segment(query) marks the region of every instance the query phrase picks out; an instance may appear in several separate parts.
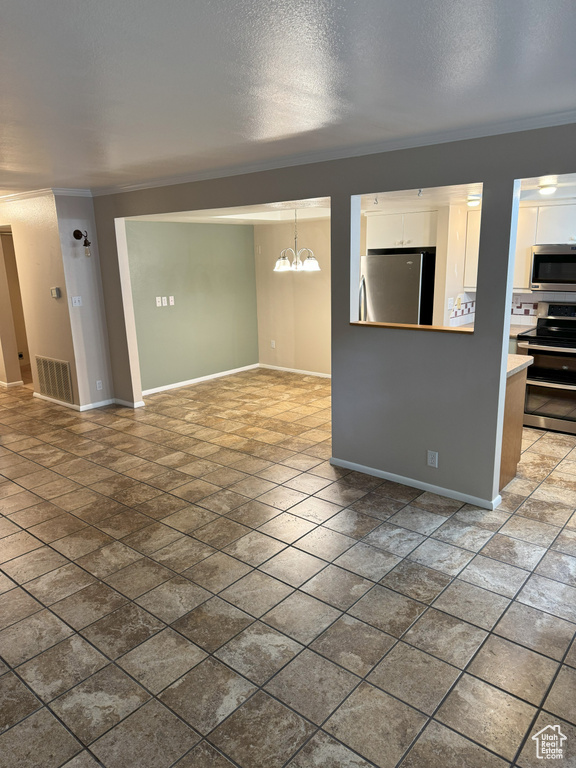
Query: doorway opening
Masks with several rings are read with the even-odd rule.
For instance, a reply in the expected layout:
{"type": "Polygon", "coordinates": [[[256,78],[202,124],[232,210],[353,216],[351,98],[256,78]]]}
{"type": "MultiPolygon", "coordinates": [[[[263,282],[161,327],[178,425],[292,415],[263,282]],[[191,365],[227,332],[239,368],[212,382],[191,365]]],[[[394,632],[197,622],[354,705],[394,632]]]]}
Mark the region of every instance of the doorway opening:
{"type": "Polygon", "coordinates": [[[0,293],[2,297],[0,313],[0,333],[4,374],[3,385],[10,387],[23,385],[29,388],[33,388],[30,359],[20,285],[11,228],[3,225],[0,229],[0,293]]]}
{"type": "Polygon", "coordinates": [[[116,221],[123,280],[123,297],[132,349],[133,370],[139,372],[139,381],[134,380],[135,395],[148,395],[251,368],[262,367],[325,377],[330,376],[330,198],[318,198],[239,207],[138,216],[116,221]],[[295,214],[297,218],[297,246],[303,261],[312,251],[320,267],[318,271],[297,270],[275,271],[275,265],[284,250],[295,246],[295,214]]]}

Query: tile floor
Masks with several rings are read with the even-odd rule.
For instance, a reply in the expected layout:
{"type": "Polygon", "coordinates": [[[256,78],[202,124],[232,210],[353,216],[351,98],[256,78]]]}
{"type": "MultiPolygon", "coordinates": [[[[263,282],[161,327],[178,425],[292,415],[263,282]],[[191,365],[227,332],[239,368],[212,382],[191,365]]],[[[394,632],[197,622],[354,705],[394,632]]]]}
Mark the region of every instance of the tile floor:
{"type": "Polygon", "coordinates": [[[328,380],[257,370],[150,397],[145,409],[106,408],[81,414],[34,399],[27,388],[0,392],[0,768],[231,768],[394,768],[533,768],[540,764],[532,734],[557,723],[567,738],[562,766],[576,766],[576,437],[527,430],[519,474],[504,493],[501,507],[492,512],[330,465],[330,389],[328,380]]]}

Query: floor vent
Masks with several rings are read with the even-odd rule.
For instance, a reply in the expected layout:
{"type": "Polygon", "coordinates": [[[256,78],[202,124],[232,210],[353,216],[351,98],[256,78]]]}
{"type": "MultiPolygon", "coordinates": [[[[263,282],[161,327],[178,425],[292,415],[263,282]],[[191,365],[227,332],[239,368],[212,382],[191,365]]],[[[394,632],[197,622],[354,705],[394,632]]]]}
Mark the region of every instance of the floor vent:
{"type": "Polygon", "coordinates": [[[70,365],[68,362],[42,357],[36,356],[39,384],[39,393],[48,397],[68,403],[73,403],[72,382],[71,383],[70,365]]]}

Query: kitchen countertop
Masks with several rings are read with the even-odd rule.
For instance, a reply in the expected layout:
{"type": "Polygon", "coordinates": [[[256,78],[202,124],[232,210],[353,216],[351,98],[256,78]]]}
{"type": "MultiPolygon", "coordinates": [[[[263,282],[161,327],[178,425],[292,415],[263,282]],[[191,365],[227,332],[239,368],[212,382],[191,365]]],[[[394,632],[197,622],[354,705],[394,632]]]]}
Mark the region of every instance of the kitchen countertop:
{"type": "MultiPolygon", "coordinates": [[[[529,330],[536,327],[536,325],[523,325],[511,324],[510,328],[509,339],[516,339],[519,333],[529,330]]],[[[461,329],[474,329],[474,323],[469,323],[458,327],[461,329]]]]}
{"type": "Polygon", "coordinates": [[[533,363],[534,358],[530,356],[526,355],[508,354],[507,374],[507,378],[509,378],[515,374],[523,370],[533,363]]]}
{"type": "Polygon", "coordinates": [[[511,324],[510,329],[510,339],[516,339],[519,333],[530,330],[536,327],[536,325],[519,325],[511,324]]]}

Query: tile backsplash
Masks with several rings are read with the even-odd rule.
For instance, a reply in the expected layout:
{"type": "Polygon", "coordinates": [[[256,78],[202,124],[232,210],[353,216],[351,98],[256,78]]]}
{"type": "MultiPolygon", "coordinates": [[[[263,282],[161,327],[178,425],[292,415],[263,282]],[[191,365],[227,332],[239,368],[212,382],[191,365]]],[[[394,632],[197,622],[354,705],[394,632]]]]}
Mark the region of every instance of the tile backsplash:
{"type": "Polygon", "coordinates": [[[532,295],[514,295],[512,303],[512,316],[511,321],[515,324],[525,324],[534,325],[537,314],[538,306],[538,301],[535,301],[532,295]]]}
{"type": "Polygon", "coordinates": [[[475,305],[476,307],[475,297],[465,293],[460,293],[457,297],[449,319],[449,323],[450,327],[457,327],[473,323],[475,319],[475,305]],[[458,307],[458,298],[460,300],[460,304],[458,307]]]}
{"type": "MultiPolygon", "coordinates": [[[[523,325],[532,326],[536,325],[539,302],[552,302],[576,304],[576,292],[535,292],[523,294],[514,292],[511,308],[511,324],[516,325],[523,325]]],[[[464,319],[453,311],[449,321],[451,326],[463,325],[474,321],[474,314],[471,317],[464,315],[464,319]]],[[[472,314],[475,313],[476,295],[471,293],[469,294],[461,294],[462,307],[472,305],[472,314]]]]}

